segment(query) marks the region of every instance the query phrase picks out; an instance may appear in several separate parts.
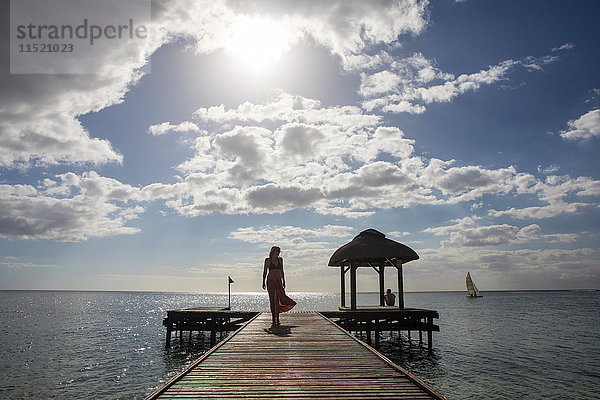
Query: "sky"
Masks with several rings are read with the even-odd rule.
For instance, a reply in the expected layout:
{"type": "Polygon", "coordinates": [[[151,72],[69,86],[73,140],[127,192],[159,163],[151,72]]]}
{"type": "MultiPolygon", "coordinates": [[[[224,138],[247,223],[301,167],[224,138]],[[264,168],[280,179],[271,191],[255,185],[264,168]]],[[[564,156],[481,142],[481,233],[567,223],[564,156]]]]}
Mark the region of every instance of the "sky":
{"type": "MultiPolygon", "coordinates": [[[[13,47],[15,6],[4,0],[2,4],[2,47],[0,85],[0,289],[146,290],[151,291],[224,292],[231,275],[233,292],[261,291],[262,262],[273,244],[282,247],[288,291],[339,291],[339,269],[326,266],[334,251],[365,229],[375,229],[413,248],[421,258],[404,266],[405,291],[464,290],[467,270],[481,290],[600,288],[599,137],[600,133],[600,3],[595,1],[453,1],[185,1],[137,2],[150,11],[142,22],[151,34],[135,40],[99,38],[95,47],[65,62],[67,55],[36,54],[20,65],[13,47]]],[[[365,268],[359,271],[358,291],[378,291],[376,272],[365,268]]],[[[42,22],[52,12],[34,9],[44,2],[29,1],[30,13],[42,22]]],[[[396,291],[395,271],[388,270],[386,285],[396,291]]],[[[126,20],[133,8],[105,14],[126,20]]],[[[69,8],[69,0],[52,3],[69,8]]]]}

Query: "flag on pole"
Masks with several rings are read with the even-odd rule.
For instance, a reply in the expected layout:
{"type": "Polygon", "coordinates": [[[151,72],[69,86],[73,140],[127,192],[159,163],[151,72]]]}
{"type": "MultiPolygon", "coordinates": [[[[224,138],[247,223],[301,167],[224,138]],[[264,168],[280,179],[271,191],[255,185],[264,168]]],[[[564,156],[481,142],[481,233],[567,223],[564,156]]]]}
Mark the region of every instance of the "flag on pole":
{"type": "Polygon", "coordinates": [[[234,283],[233,279],[229,276],[228,277],[228,309],[231,309],[231,291],[230,287],[232,283],[234,283]]]}

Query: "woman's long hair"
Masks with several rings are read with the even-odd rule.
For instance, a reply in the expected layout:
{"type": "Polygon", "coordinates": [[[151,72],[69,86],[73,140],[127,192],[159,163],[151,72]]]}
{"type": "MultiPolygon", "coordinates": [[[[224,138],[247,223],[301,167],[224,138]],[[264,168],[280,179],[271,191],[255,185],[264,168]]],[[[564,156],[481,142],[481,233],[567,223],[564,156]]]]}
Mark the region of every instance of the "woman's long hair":
{"type": "Polygon", "coordinates": [[[277,246],[273,246],[270,251],[269,253],[269,257],[272,258],[276,252],[279,253],[281,252],[280,248],[277,246]]]}

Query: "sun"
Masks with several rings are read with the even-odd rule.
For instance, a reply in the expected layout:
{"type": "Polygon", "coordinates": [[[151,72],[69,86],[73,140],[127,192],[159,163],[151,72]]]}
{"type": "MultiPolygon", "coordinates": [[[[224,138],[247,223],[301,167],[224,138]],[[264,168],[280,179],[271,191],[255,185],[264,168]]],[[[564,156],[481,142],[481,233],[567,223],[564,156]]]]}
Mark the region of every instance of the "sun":
{"type": "Polygon", "coordinates": [[[225,47],[225,52],[239,60],[243,69],[257,73],[265,72],[278,61],[281,57],[291,46],[291,37],[289,27],[282,23],[262,18],[245,18],[238,21],[232,26],[231,33],[225,47]]]}

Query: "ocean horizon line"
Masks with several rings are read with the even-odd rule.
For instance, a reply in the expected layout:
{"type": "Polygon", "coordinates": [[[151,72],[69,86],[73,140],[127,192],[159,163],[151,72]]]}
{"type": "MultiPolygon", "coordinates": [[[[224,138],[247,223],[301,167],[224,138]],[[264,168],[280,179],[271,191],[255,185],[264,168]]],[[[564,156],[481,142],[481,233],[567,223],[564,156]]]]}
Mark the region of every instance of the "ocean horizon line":
{"type": "MultiPolygon", "coordinates": [[[[161,294],[180,294],[203,295],[207,294],[214,295],[227,295],[228,291],[200,291],[196,292],[184,291],[139,290],[118,289],[114,290],[100,289],[0,289],[0,292],[75,292],[98,293],[138,293],[161,294]]],[[[570,288],[568,289],[489,289],[481,292],[559,292],[582,291],[600,291],[600,288],[570,288]]],[[[404,291],[405,294],[410,293],[442,293],[465,292],[467,291],[458,289],[452,290],[448,289],[440,290],[431,289],[433,290],[414,290],[404,291]]],[[[332,294],[339,295],[339,292],[331,291],[289,291],[289,293],[301,294],[306,293],[332,294]]],[[[240,291],[236,292],[232,291],[230,295],[266,294],[266,291],[240,291]]],[[[358,291],[357,294],[377,294],[380,292],[374,291],[358,291]]]]}

